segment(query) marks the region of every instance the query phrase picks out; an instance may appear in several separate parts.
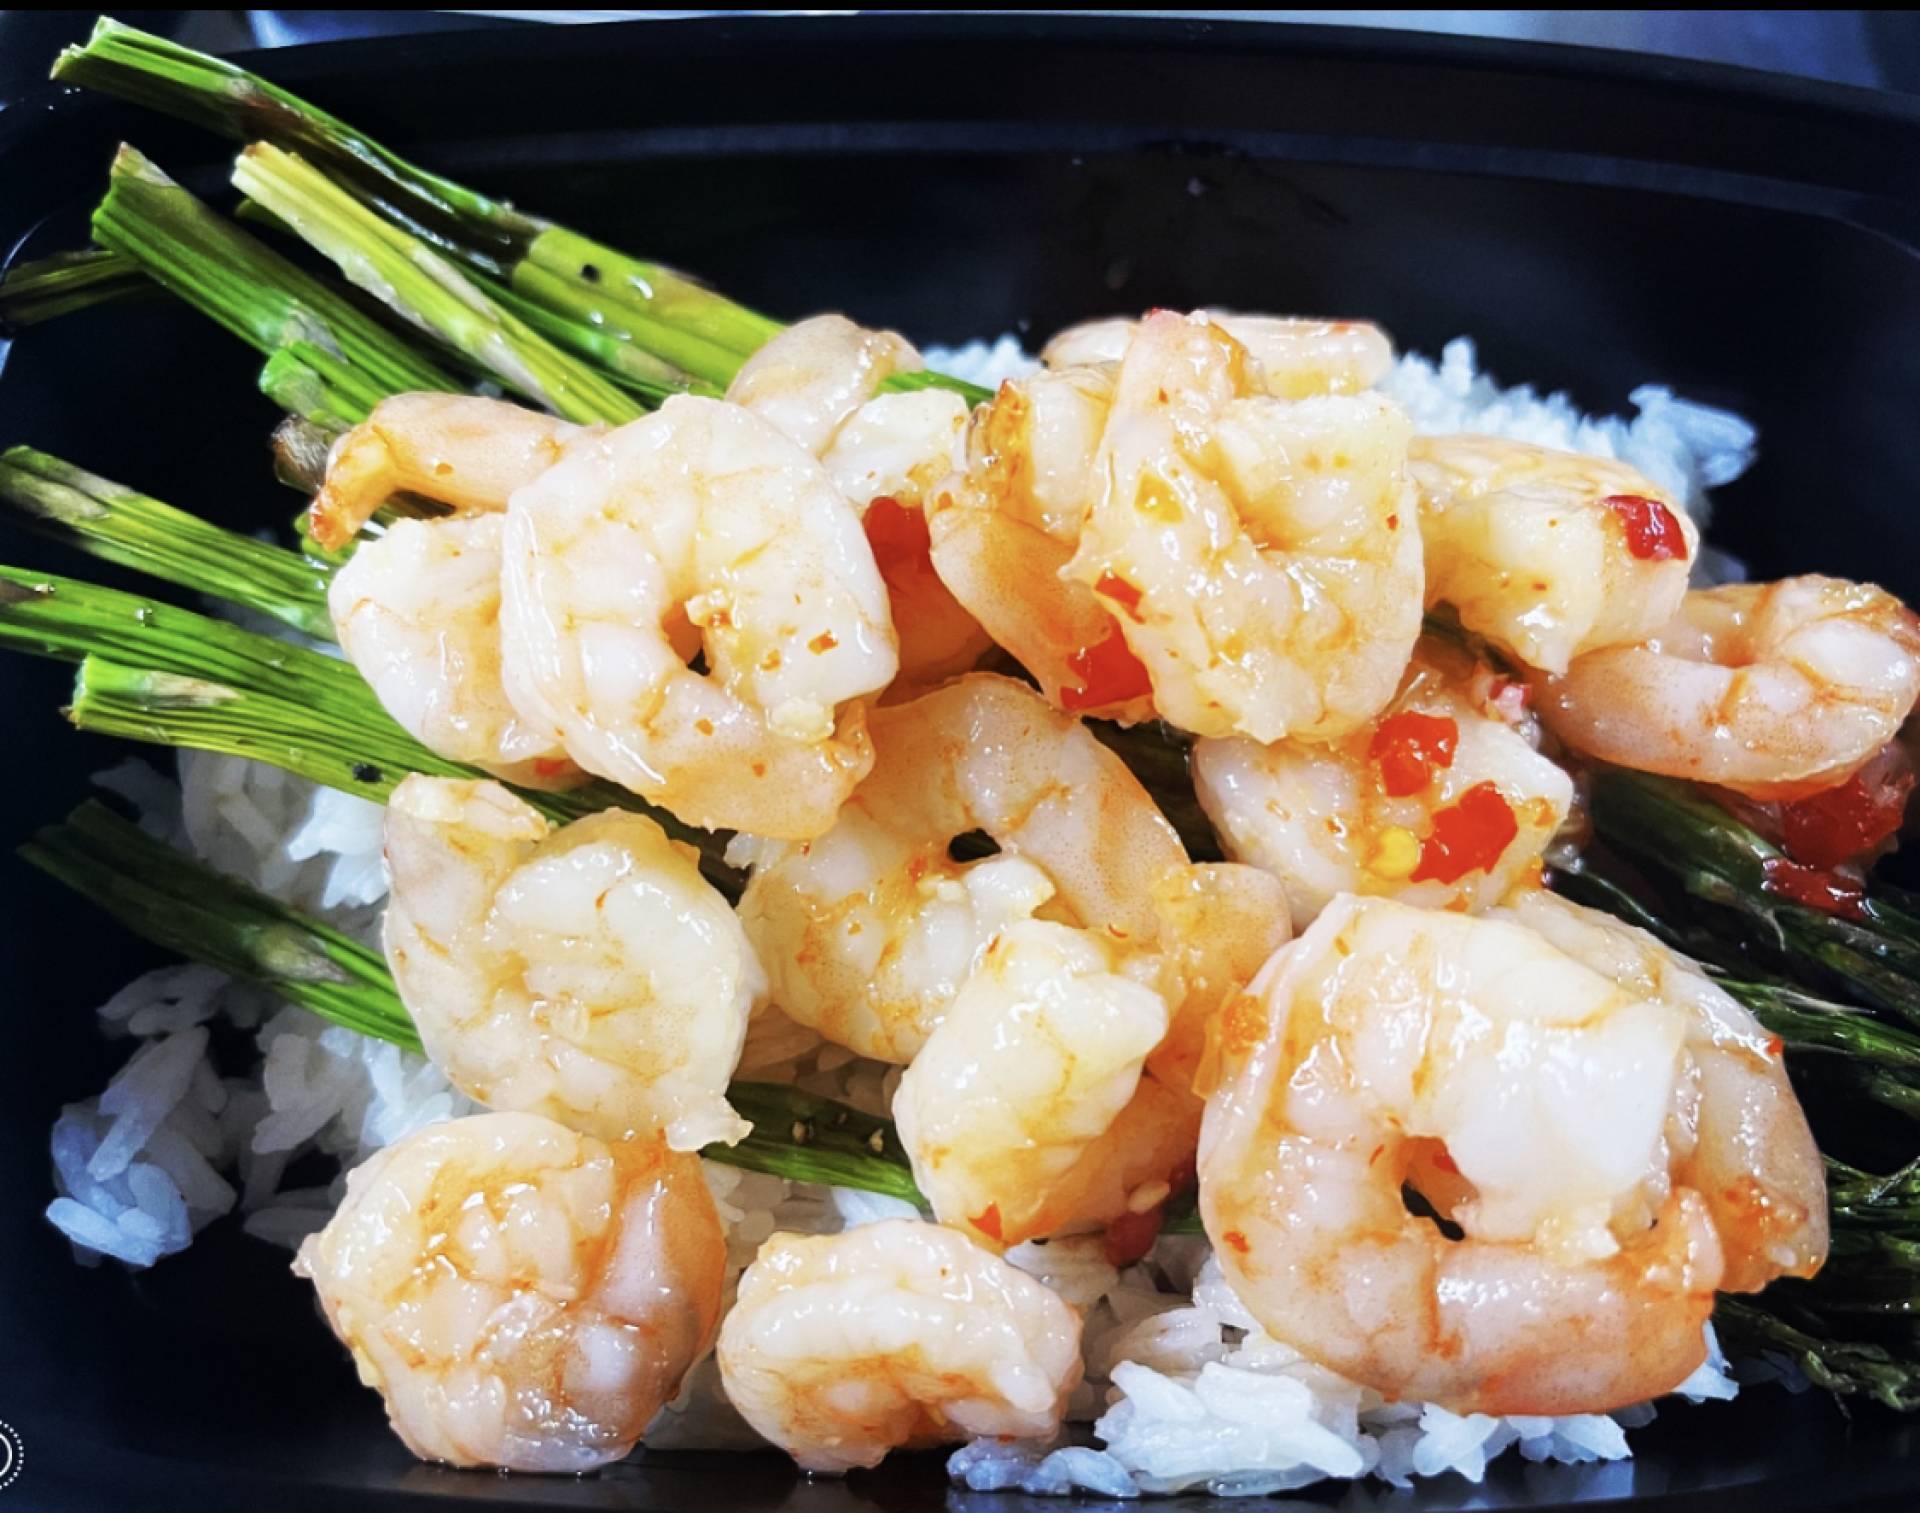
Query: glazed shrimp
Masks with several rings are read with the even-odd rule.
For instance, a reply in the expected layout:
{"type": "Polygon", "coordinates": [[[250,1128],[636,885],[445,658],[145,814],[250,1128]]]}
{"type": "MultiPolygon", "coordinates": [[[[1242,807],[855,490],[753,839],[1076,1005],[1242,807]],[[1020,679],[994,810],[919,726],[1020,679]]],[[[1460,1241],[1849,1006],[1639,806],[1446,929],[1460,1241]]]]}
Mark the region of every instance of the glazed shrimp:
{"type": "Polygon", "coordinates": [[[1107,606],[1151,682],[1153,706],[1168,722],[1199,735],[1330,740],[1368,721],[1391,699],[1419,631],[1422,572],[1416,504],[1405,470],[1409,425],[1393,404],[1375,395],[1326,395],[1290,402],[1255,392],[1243,346],[1205,319],[1158,312],[1145,318],[1118,371],[1114,398],[1094,467],[1095,485],[1076,553],[1065,570],[1107,606]]]}
{"type": "Polygon", "coordinates": [[[1074,1309],[1037,1280],[944,1227],[892,1219],[827,1237],[774,1233],[740,1279],[738,1299],[721,1330],[716,1353],[727,1398],[761,1435],[787,1451],[807,1471],[833,1473],[877,1465],[892,1449],[924,1447],[982,1436],[1047,1439],[1059,1430],[1068,1395],[1081,1379],[1080,1320],[1074,1309]]]}
{"type": "Polygon", "coordinates": [[[379,403],[367,420],[341,436],[330,451],[325,478],[309,509],[310,531],[319,545],[336,549],[345,546],[388,498],[399,492],[413,492],[454,507],[456,512],[496,512],[505,509],[511,494],[561,458],[570,443],[601,428],[584,428],[504,400],[436,393],[398,394],[379,403]]]}
{"type": "Polygon", "coordinates": [[[1873,586],[1809,574],[1770,584],[1730,585],[1687,593],[1670,620],[1641,645],[1592,652],[1543,685],[1540,712],[1550,729],[1574,750],[1623,766],[1720,785],[1762,800],[1800,798],[1843,782],[1896,735],[1920,695],[1920,620],[1896,598],[1873,586]]]}
{"type": "Polygon", "coordinates": [[[1429,603],[1451,605],[1467,629],[1485,636],[1528,667],[1563,673],[1573,658],[1599,647],[1636,642],[1655,632],[1678,609],[1699,544],[1699,532],[1678,501],[1625,464],[1491,436],[1415,437],[1410,469],[1419,487],[1429,603]]]}
{"type": "Polygon", "coordinates": [[[1284,883],[1294,926],[1302,929],[1339,893],[1381,894],[1426,907],[1483,911],[1522,881],[1537,880],[1541,856],[1568,814],[1573,794],[1571,778],[1537,751],[1525,732],[1525,685],[1506,680],[1456,646],[1423,637],[1395,700],[1375,723],[1338,741],[1316,744],[1288,740],[1264,746],[1242,738],[1196,741],[1190,757],[1195,793],[1229,856],[1270,871],[1284,883]]]}
{"type": "Polygon", "coordinates": [[[1197,1099],[1143,1076],[1147,1057],[1163,1042],[1173,1021],[1152,961],[1117,950],[1097,933],[1030,918],[1001,929],[902,1078],[893,1102],[894,1121],[918,1183],[940,1220],[996,1247],[1076,1228],[1110,1225],[1128,1214],[1157,1210],[1192,1157],[1200,1110],[1197,1099]]]}
{"type": "Polygon", "coordinates": [[[385,844],[392,885],[383,939],[396,984],[430,1055],[456,1086],[489,1107],[536,1112],[609,1140],[661,1131],[677,1151],[741,1139],[748,1131],[724,1096],[765,978],[727,902],[700,876],[693,855],[641,814],[606,810],[554,831],[537,812],[496,784],[412,776],[389,799],[385,844]]]}
{"type": "Polygon", "coordinates": [[[1153,717],[1152,688],[1112,614],[1086,585],[1064,575],[1076,549],[1091,490],[1093,462],[1112,402],[1112,369],[1088,366],[1003,382],[993,401],[976,412],[967,431],[965,466],[934,492],[926,517],[932,566],[954,597],[1035,679],[1055,707],[1133,723],[1153,717]]]}
{"type": "Polygon", "coordinates": [[[651,415],[571,448],[566,458],[515,493],[505,532],[502,603],[505,685],[516,709],[561,737],[574,761],[665,806],[690,824],[797,840],[821,834],[871,764],[863,700],[888,686],[897,668],[897,647],[886,592],[857,515],[814,459],[768,423],[737,405],[679,395],[651,415]],[[704,652],[706,672],[687,665],[693,649],[704,652]]]}
{"type": "Polygon", "coordinates": [[[839,430],[893,373],[921,371],[925,364],[916,350],[896,332],[867,330],[841,315],[823,315],[798,322],[772,338],[747,359],[728,386],[727,399],[755,412],[817,457],[825,452],[839,430]]]}
{"type": "Polygon", "coordinates": [[[896,333],[867,331],[841,316],[821,316],[798,323],[776,336],[751,357],[730,386],[727,398],[756,412],[821,459],[831,479],[858,511],[889,594],[901,650],[896,694],[931,686],[974,665],[992,643],[936,575],[931,564],[924,506],[931,491],[954,470],[963,445],[968,409],[961,395],[939,387],[901,393],[877,393],[887,376],[923,368],[919,354],[896,333]]]}
{"type": "Polygon", "coordinates": [[[830,831],[809,843],[762,847],[739,914],[772,977],[773,997],[793,1018],[861,1054],[904,1064],[917,1054],[990,939],[1007,923],[1028,916],[1052,894],[1069,920],[1133,947],[1152,946],[1160,922],[1152,887],[1187,864],[1178,837],[1129,769],[1076,720],[1059,713],[1025,685],[997,675],[972,674],[907,704],[877,709],[869,719],[875,764],[830,831]],[[948,855],[954,837],[983,831],[1005,855],[966,863],[948,855]]]}
{"type": "Polygon", "coordinates": [[[1688,1126],[1675,1141],[1674,1177],[1699,1193],[1710,1211],[1725,1257],[1720,1291],[1756,1292],[1778,1275],[1812,1276],[1828,1254],[1829,1223],[1823,1162],[1782,1064],[1780,1042],[1758,1025],[1751,1014],[1696,967],[1641,930],[1540,889],[1515,895],[1490,916],[1524,925],[1572,958],[1649,1001],[1673,1004],[1687,1012],[1686,1054],[1699,1084],[1688,1092],[1688,1126]]]}
{"type": "Polygon", "coordinates": [[[399,520],[380,536],[364,542],[334,577],[327,594],[330,613],[342,649],[398,723],[439,756],[479,766],[521,786],[553,787],[581,776],[556,740],[524,723],[508,701],[501,680],[499,627],[501,514],[484,514],[437,520],[399,520]]]}
{"type": "Polygon", "coordinates": [[[417,1456],[452,1465],[580,1474],[625,1457],[711,1340],[720,1310],[725,1262],[724,1234],[696,1158],[669,1151],[656,1141],[609,1145],[528,1113],[494,1113],[433,1124],[380,1151],[348,1176],[347,1197],[328,1225],[302,1245],[293,1270],[313,1281],[329,1323],[354,1356],[362,1381],[382,1394],[393,1429],[417,1456]]]}
{"type": "Polygon", "coordinates": [[[1701,1330],[1720,1284],[1756,1285],[1785,1268],[1809,1275],[1824,1256],[1823,1203],[1808,1203],[1812,1143],[1770,1049],[1696,977],[1676,992],[1679,963],[1620,962],[1584,945],[1576,957],[1520,923],[1555,907],[1525,894],[1520,915],[1480,920],[1379,899],[1337,898],[1306,934],[1276,956],[1222,1020],[1227,1078],[1208,1104],[1199,1158],[1202,1218],[1235,1291],[1268,1332],[1326,1366],[1395,1400],[1433,1400],[1460,1412],[1555,1414],[1602,1411],[1669,1391],[1704,1358],[1701,1330]],[[1466,1236],[1455,1242],[1402,1203],[1401,1182],[1411,1180],[1466,1236]],[[1734,1205],[1749,1217],[1721,1232],[1717,1218],[1734,1205]]]}
{"type": "MultiPolygon", "coordinates": [[[[1370,388],[1392,367],[1392,344],[1381,328],[1365,322],[1330,321],[1204,310],[1197,312],[1243,345],[1257,366],[1257,388],[1281,398],[1296,399],[1319,394],[1351,394],[1370,388]]],[[[1051,369],[1122,361],[1142,322],[1129,318],[1112,318],[1075,325],[1055,335],[1042,351],[1042,361],[1051,369]]]]}

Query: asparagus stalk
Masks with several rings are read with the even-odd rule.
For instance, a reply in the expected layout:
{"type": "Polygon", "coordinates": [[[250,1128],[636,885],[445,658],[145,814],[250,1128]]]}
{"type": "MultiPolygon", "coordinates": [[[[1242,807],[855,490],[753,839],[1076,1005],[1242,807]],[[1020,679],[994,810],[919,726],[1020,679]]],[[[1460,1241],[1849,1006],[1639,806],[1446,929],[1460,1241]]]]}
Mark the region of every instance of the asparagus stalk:
{"type": "Polygon", "coordinates": [[[1789,902],[1769,888],[1768,869],[1787,860],[1778,850],[1703,796],[1676,781],[1613,769],[1595,771],[1591,787],[1592,814],[1599,834],[1649,868],[1674,880],[1691,896],[1737,913],[1757,944],[1820,966],[1880,1006],[1920,1024],[1920,921],[1870,896],[1861,903],[1858,920],[1845,918],[1789,902]]]}
{"type": "MultiPolygon", "coordinates": [[[[135,933],[165,948],[259,984],[345,1028],[420,1052],[420,1039],[380,954],[327,926],[177,853],[97,803],[89,802],[21,848],[22,858],[94,902],[135,933]]],[[[853,1187],[924,1204],[890,1123],[791,1087],[743,1082],[731,1086],[728,1098],[755,1129],[738,1146],[711,1145],[702,1154],[716,1162],[794,1180],[853,1187]]]]}
{"type": "Polygon", "coordinates": [[[0,330],[21,329],[62,315],[116,300],[138,297],[153,292],[153,286],[136,262],[115,252],[83,251],[58,254],[16,266],[0,278],[0,330]]]}
{"type": "MultiPolygon", "coordinates": [[[[333,261],[347,279],[494,376],[509,389],[571,420],[620,423],[640,416],[645,408],[630,394],[502,308],[443,255],[379,217],[305,161],[270,144],[257,143],[244,150],[235,163],[234,185],[289,225],[315,249],[333,261]]],[[[675,390],[662,384],[654,396],[656,402],[675,390]]]]}
{"type": "MultiPolygon", "coordinates": [[[[56,80],[121,96],[240,141],[264,141],[304,159],[367,210],[411,240],[494,280],[582,330],[596,331],[639,352],[651,353],[705,383],[724,387],[742,361],[781,329],[781,325],[658,263],[636,259],[574,231],[531,216],[409,162],[332,115],[246,70],[103,17],[88,43],[66,50],[53,67],[56,80]]],[[[888,387],[901,390],[938,386],[952,388],[976,403],[990,395],[984,388],[934,372],[890,378],[888,387]]]]}
{"type": "MultiPolygon", "coordinates": [[[[84,663],[69,715],[80,728],[142,741],[254,757],[358,796],[383,799],[408,772],[472,779],[488,774],[436,756],[395,723],[351,666],[335,658],[164,603],[74,580],[0,567],[0,647],[84,663]]],[[[743,879],[723,861],[724,838],[692,828],[614,784],[590,782],[558,794],[521,789],[521,797],[558,824],[615,806],[647,814],[675,837],[699,849],[704,873],[730,897],[738,897],[743,879]]]]}
{"type": "Polygon", "coordinates": [[[107,194],[93,215],[93,234],[101,246],[134,260],[154,280],[205,313],[268,357],[297,343],[327,354],[358,377],[361,397],[418,390],[457,391],[462,387],[452,376],[318,280],[219,215],[173,181],[134,148],[123,146],[114,159],[107,194]]]}
{"type": "Polygon", "coordinates": [[[20,852],[24,859],[101,906],[141,937],[277,992],[356,1032],[419,1050],[419,1037],[392,989],[389,971],[379,954],[344,935],[183,856],[98,803],[89,801],[75,810],[63,824],[42,829],[20,852]]]}
{"type": "Polygon", "coordinates": [[[101,558],[131,567],[182,587],[215,596],[273,616],[305,634],[331,640],[334,634],[326,603],[327,570],[288,551],[223,528],[33,448],[18,445],[0,454],[0,502],[10,507],[25,524],[101,558]]]}

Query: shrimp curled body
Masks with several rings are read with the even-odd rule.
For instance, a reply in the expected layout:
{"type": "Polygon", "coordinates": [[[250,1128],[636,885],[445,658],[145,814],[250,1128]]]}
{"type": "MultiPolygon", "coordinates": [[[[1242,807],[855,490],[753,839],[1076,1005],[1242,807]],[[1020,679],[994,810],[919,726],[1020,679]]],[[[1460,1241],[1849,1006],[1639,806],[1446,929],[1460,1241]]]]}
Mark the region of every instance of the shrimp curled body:
{"type": "Polygon", "coordinates": [[[1809,1275],[1825,1256],[1824,1195],[1810,1135],[1769,1045],[1731,1000],[1645,938],[1542,894],[1512,913],[1480,919],[1343,896],[1268,965],[1223,1020],[1228,1076],[1209,1104],[1200,1149],[1201,1214],[1231,1284],[1269,1333],[1336,1371],[1398,1400],[1433,1400],[1459,1412],[1558,1414],[1602,1411],[1667,1392],[1699,1364],[1716,1286],[1757,1286],[1783,1270],[1809,1275]],[[1456,1242],[1402,1201],[1405,1181],[1466,1234],[1456,1242]],[[1559,939],[1584,936],[1576,957],[1527,926],[1546,919],[1559,939]]]}
{"type": "Polygon", "coordinates": [[[1371,393],[1282,400],[1257,389],[1257,370],[1238,341],[1206,320],[1158,312],[1146,318],[1123,358],[1094,470],[1090,507],[1066,575],[1089,587],[1111,614],[1152,685],[1154,707],[1168,722],[1198,735],[1330,739],[1359,727],[1391,700],[1419,630],[1423,572],[1415,497],[1406,472],[1409,423],[1389,401],[1371,393]]]}
{"type": "Polygon", "coordinates": [[[1920,616],[1874,585],[1808,575],[1768,584],[1736,584],[1688,593],[1671,620],[1642,644],[1591,652],[1542,687],[1541,718],[1567,746],[1621,766],[1720,785],[1762,800],[1799,798],[1842,782],[1893,739],[1920,696],[1920,616]]]}
{"type": "Polygon", "coordinates": [[[396,721],[432,751],[452,761],[472,763],[521,786],[552,787],[581,776],[555,738],[523,721],[508,699],[502,681],[499,624],[502,515],[493,512],[437,520],[398,520],[384,534],[360,544],[353,557],[335,574],[327,597],[340,646],[396,721]]]}
{"type": "Polygon", "coordinates": [[[383,938],[394,977],[429,1054],[459,1088],[491,1108],[538,1112],[609,1140],[662,1132],[678,1151],[738,1140],[748,1131],[724,1096],[765,978],[736,918],[688,853],[645,816],[611,809],[559,829],[497,784],[411,776],[395,789],[388,808],[386,842],[392,885],[383,938]]]}
{"type": "Polygon", "coordinates": [[[293,1269],[312,1280],[332,1329],[352,1351],[363,1381],[382,1393],[394,1429],[415,1455],[454,1465],[565,1473],[587,1472],[626,1456],[710,1342],[720,1312],[725,1265],[724,1233],[696,1158],[668,1151],[656,1141],[608,1145],[531,1114],[495,1112],[431,1125],[382,1150],[348,1175],[347,1197],[326,1227],[303,1244],[293,1269]]]}
{"type": "Polygon", "coordinates": [[[1068,1395],[1081,1378],[1080,1321],[1074,1310],[1045,1286],[952,1230],[914,1221],[890,1220],[832,1236],[772,1235],[740,1279],[738,1300],[722,1328],[717,1353],[727,1396],[753,1427],[811,1471],[833,1473],[876,1465],[890,1450],[962,1441],[977,1436],[1046,1439],[1058,1431],[1068,1395]]]}
{"type": "Polygon", "coordinates": [[[664,805],[688,823],[797,840],[822,833],[871,763],[863,701],[888,686],[897,668],[897,646],[885,589],[857,515],[815,460],[767,422],[736,405],[679,395],[649,416],[571,448],[566,459],[514,494],[505,535],[502,615],[505,685],[517,709],[560,735],[579,765],[664,805]],[[687,665],[695,650],[705,654],[705,672],[687,665]]]}
{"type": "Polygon", "coordinates": [[[1559,673],[1583,651],[1637,641],[1657,629],[1678,607],[1699,542],[1698,531],[1680,503],[1634,470],[1616,461],[1488,436],[1415,437],[1410,454],[1411,473],[1419,485],[1428,601],[1452,606],[1467,629],[1484,636],[1528,667],[1559,673]]]}

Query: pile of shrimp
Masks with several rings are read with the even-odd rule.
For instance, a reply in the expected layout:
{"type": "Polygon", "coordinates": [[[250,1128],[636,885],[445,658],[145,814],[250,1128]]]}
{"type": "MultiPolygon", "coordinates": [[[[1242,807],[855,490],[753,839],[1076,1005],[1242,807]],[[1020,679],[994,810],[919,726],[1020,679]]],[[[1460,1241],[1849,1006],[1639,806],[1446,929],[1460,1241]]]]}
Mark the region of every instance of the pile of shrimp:
{"type": "MultiPolygon", "coordinates": [[[[1699,1366],[1713,1296],[1816,1273],[1828,1251],[1824,1171],[1774,1039],[1696,966],[1641,932],[1548,892],[1542,858],[1579,838],[1581,773],[1598,761],[1681,778],[1802,819],[1886,774],[1920,687],[1920,621],[1881,589],[1827,578],[1690,590],[1699,533],[1679,501],[1623,464],[1482,436],[1421,436],[1377,388],[1392,350],[1375,326],[1198,311],[1078,326],[974,410],[952,390],[894,381],[923,367],[906,340],[830,315],[791,326],[747,362],[724,398],[678,397],[624,427],[578,427],[489,398],[394,397],[336,444],[310,523],[323,545],[355,549],[330,591],[341,644],[394,717],[433,751],[498,779],[407,778],[388,808],[386,954],[431,1058],[490,1113],[427,1127],[355,1171],[344,1207],[297,1261],[409,1448],[449,1463],[578,1472],[626,1455],[709,1350],[737,1412],[810,1472],[866,1467],[901,1447],[1056,1435],[1082,1372],[1079,1311],[1005,1258],[1022,1241],[1095,1234],[1116,1265],[1145,1255],[1169,1216],[1196,1207],[1228,1283],[1267,1336],[1384,1398],[1501,1415],[1603,1412],[1667,1392],[1699,1366]],[[927,1212],[830,1235],[771,1234],[736,1281],[696,1154],[749,1133],[727,1094],[738,1068],[774,1066],[797,1037],[891,1065],[891,1113],[927,1212]],[[1143,740],[1184,769],[1220,849],[1194,855],[1122,754],[1143,740]],[[732,904],[654,816],[732,836],[751,881],[732,904]],[[564,788],[591,774],[635,801],[557,829],[516,790],[564,788]],[[446,513],[375,524],[400,492],[446,513]]],[[[1818,866],[1857,866],[1886,835],[1833,844],[1818,866]]]]}

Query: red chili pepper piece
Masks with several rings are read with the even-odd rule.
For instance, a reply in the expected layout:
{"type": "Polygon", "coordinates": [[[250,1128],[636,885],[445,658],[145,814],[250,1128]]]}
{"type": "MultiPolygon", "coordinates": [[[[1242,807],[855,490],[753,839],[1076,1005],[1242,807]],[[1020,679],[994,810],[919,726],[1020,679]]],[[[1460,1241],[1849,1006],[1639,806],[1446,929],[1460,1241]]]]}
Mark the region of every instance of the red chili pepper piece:
{"type": "Polygon", "coordinates": [[[1781,807],[1781,823],[1785,847],[1798,862],[1817,868],[1832,868],[1872,852],[1901,828],[1915,781],[1914,772],[1902,771],[1870,780],[1864,770],[1835,787],[1781,807]]]}
{"type": "Polygon", "coordinates": [[[1369,757],[1377,767],[1385,793],[1399,798],[1426,790],[1437,771],[1450,767],[1455,755],[1459,733],[1457,723],[1450,717],[1407,711],[1386,719],[1376,730],[1369,744],[1369,757]]]}
{"type": "Polygon", "coordinates": [[[1863,885],[1828,870],[1801,865],[1784,857],[1773,857],[1763,863],[1763,886],[1766,891],[1798,904],[1852,920],[1864,919],[1865,890],[1863,885]]]}
{"type": "Polygon", "coordinates": [[[969,1220],[979,1231],[999,1243],[1003,1239],[1002,1230],[1002,1219],[996,1203],[992,1203],[979,1215],[969,1220]]]}
{"type": "Polygon", "coordinates": [[[1110,571],[1103,571],[1094,586],[1097,593],[1118,603],[1131,619],[1140,624],[1141,618],[1138,611],[1143,592],[1128,580],[1110,571]]]}
{"type": "Polygon", "coordinates": [[[1142,1258],[1151,1250],[1163,1223],[1165,1206],[1162,1202],[1141,1213],[1124,1213],[1109,1224],[1103,1240],[1103,1252],[1109,1264],[1119,1267],[1127,1266],[1142,1258]]]}
{"type": "Polygon", "coordinates": [[[1600,500],[1622,523],[1631,555],[1642,560],[1686,560],[1688,554],[1685,536],[1679,522],[1669,508],[1659,501],[1639,495],[1614,495],[1600,500]]]}
{"type": "Polygon", "coordinates": [[[870,502],[864,520],[865,533],[884,581],[895,591],[931,572],[929,533],[924,510],[903,506],[890,496],[880,496],[870,502]]]}
{"type": "Polygon", "coordinates": [[[1068,657],[1068,666],[1078,681],[1078,686],[1063,686],[1060,695],[1061,706],[1070,712],[1122,703],[1151,693],[1151,684],[1145,668],[1132,654],[1116,624],[1106,637],[1094,647],[1078,649],[1068,657]]]}
{"type": "Polygon", "coordinates": [[[1486,781],[1467,790],[1457,802],[1434,812],[1432,832],[1423,841],[1419,864],[1411,875],[1411,881],[1436,880],[1450,885],[1475,870],[1491,870],[1517,834],[1517,822],[1509,803],[1494,783],[1486,781]]]}

